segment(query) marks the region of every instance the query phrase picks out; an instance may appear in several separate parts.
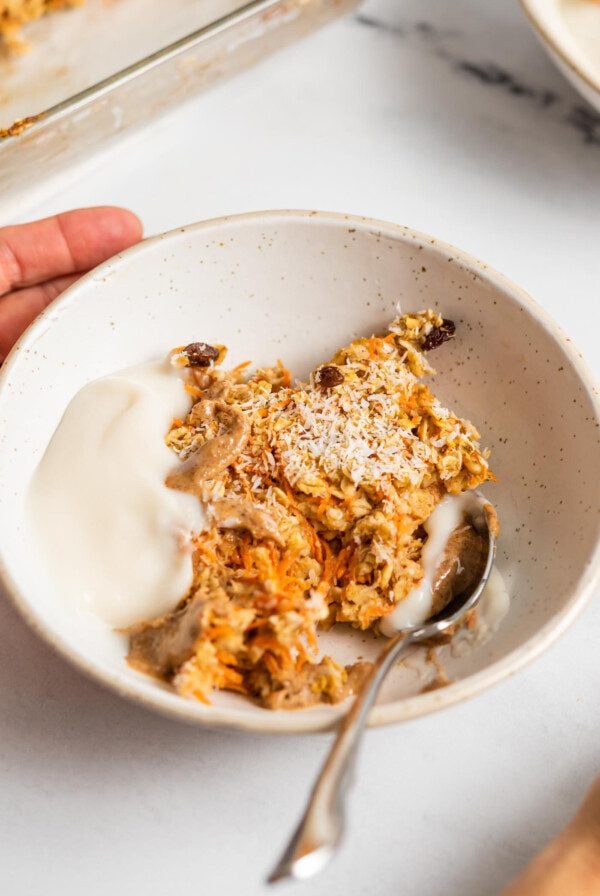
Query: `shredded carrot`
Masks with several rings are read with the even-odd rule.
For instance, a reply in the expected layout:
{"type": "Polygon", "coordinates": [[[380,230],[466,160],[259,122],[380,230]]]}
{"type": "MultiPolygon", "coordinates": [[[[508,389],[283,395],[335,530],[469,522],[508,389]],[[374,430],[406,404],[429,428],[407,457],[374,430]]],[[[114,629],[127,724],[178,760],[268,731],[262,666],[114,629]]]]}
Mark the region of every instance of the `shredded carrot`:
{"type": "Polygon", "coordinates": [[[187,695],[194,697],[201,702],[206,705],[212,705],[212,702],[200,688],[194,685],[193,686],[185,688],[184,691],[187,695]]]}
{"type": "Polygon", "coordinates": [[[217,652],[217,658],[222,664],[232,666],[236,666],[237,662],[236,658],[232,653],[228,651],[220,648],[217,652]]]}
{"type": "Polygon", "coordinates": [[[184,387],[186,392],[196,399],[201,399],[204,395],[204,391],[198,387],[191,383],[187,382],[184,387]]]}
{"type": "Polygon", "coordinates": [[[269,653],[265,653],[263,657],[263,661],[268,670],[272,676],[277,676],[280,670],[279,666],[274,656],[269,653]]]}
{"type": "Polygon", "coordinates": [[[208,627],[205,631],[206,636],[212,640],[223,637],[226,638],[236,634],[234,629],[229,625],[225,623],[221,623],[208,627]]]}
{"type": "Polygon", "coordinates": [[[282,369],[282,385],[286,388],[291,385],[291,375],[289,369],[283,365],[282,359],[278,359],[278,363],[282,369]]]}

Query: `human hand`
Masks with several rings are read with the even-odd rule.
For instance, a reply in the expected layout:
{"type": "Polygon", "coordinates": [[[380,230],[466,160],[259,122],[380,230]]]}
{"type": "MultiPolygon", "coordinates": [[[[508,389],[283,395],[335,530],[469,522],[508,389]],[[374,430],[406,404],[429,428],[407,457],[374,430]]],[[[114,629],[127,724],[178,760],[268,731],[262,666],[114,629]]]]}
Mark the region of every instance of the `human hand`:
{"type": "Polygon", "coordinates": [[[597,896],[600,892],[600,776],[595,782],[579,810],[569,825],[537,855],[523,873],[501,896],[597,896]]]}
{"type": "Polygon", "coordinates": [[[20,225],[0,227],[0,363],[4,360],[12,346],[31,321],[55,298],[83,274],[111,256],[136,243],[142,238],[142,224],[131,211],[114,207],[96,207],[66,212],[46,219],[20,225]]]}

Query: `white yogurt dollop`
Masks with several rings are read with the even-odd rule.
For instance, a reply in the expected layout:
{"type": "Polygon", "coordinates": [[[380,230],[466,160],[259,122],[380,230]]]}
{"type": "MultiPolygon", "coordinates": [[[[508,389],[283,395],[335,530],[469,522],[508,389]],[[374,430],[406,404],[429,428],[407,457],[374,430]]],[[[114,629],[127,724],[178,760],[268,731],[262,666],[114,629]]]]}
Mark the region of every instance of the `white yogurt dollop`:
{"type": "Polygon", "coordinates": [[[491,570],[489,578],[479,602],[478,623],[480,634],[483,638],[496,632],[510,607],[511,597],[503,577],[495,565],[491,570]]]}
{"type": "Polygon", "coordinates": [[[34,475],[28,500],[33,531],[59,596],[91,611],[111,626],[122,627],[172,609],[191,585],[192,573],[190,536],[204,526],[204,516],[197,497],[167,488],[163,482],[178,460],[163,440],[173,416],[185,416],[190,405],[179,372],[165,362],[154,362],[121,371],[88,384],[71,401],[34,475]]]}

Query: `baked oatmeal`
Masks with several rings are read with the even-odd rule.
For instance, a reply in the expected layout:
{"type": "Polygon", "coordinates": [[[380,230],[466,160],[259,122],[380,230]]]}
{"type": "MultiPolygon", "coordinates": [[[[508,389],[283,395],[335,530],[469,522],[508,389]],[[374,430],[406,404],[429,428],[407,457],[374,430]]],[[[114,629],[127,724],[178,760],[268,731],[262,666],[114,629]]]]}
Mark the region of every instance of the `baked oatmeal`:
{"type": "MultiPolygon", "coordinates": [[[[427,535],[423,525],[441,501],[494,479],[474,426],[440,404],[422,378],[434,373],[425,354],[454,337],[454,323],[429,310],[396,318],[385,334],[354,340],[313,371],[308,381],[292,385],[290,373],[281,363],[251,371],[247,363],[225,370],[226,348],[198,342],[173,350],[170,363],[184,368],[191,406],[185,419],[175,419],[165,438],[175,461],[166,485],[194,494],[207,510],[208,526],[194,538],[192,587],[173,612],[129,628],[129,664],[173,684],[178,693],[207,702],[213,689],[235,690],[270,708],[291,708],[342,700],[363,677],[364,663],[345,668],[330,657],[318,659],[318,630],[340,623],[378,632],[378,626],[423,580],[421,554],[427,535]]],[[[464,520],[440,580],[444,603],[478,578],[487,553],[485,540],[464,520]],[[469,561],[458,545],[468,546],[469,561]]]]}
{"type": "Polygon", "coordinates": [[[0,45],[4,44],[11,52],[22,52],[27,49],[27,45],[20,36],[22,26],[54,10],[81,5],[86,0],[0,0],[0,45]]]}

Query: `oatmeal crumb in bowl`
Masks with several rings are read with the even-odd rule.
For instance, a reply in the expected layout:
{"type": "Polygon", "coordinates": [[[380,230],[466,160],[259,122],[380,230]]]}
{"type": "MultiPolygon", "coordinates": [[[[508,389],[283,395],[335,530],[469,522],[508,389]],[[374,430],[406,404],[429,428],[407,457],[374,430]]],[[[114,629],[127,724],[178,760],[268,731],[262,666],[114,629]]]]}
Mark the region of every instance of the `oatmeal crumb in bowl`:
{"type": "Polygon", "coordinates": [[[366,663],[356,662],[344,668],[331,657],[318,658],[318,629],[340,623],[392,634],[400,624],[420,624],[477,581],[486,560],[487,542],[458,511],[453,525],[437,547],[431,584],[424,573],[424,545],[432,546],[426,527],[444,503],[492,478],[474,427],[441,406],[420,377],[433,372],[423,352],[441,345],[454,334],[455,324],[430,311],[397,317],[384,335],[357,339],[312,372],[308,382],[292,385],[289,371],[280,363],[250,371],[245,363],[224,372],[218,365],[225,351],[196,342],[174,352],[172,363],[187,367],[193,404],[183,420],[175,420],[165,439],[180,461],[165,481],[169,487],[195,495],[207,509],[209,526],[194,536],[193,585],[175,608],[163,617],[137,623],[130,630],[128,660],[133,667],[171,682],[179,693],[207,702],[214,689],[223,688],[245,694],[269,709],[288,709],[342,701],[360,682],[366,663]]]}
{"type": "MultiPolygon", "coordinates": [[[[597,405],[587,374],[557,329],[521,290],[459,251],[401,227],[343,215],[279,211],[198,224],[145,242],[86,276],[45,313],[21,340],[2,372],[0,457],[17,489],[1,484],[0,557],[5,588],[34,627],[77,666],[117,691],[155,708],[196,722],[270,731],[313,731],[331,726],[385,635],[407,623],[396,612],[436,613],[432,600],[443,578],[450,597],[477,568],[477,542],[457,542],[446,571],[440,565],[451,534],[464,527],[462,496],[482,487],[502,522],[496,582],[476,619],[448,643],[408,657],[391,674],[370,720],[379,725],[450,705],[503,678],[541,651],[572,619],[597,580],[598,500],[590,491],[597,405]],[[61,588],[50,571],[32,522],[31,495],[48,443],[69,403],[84,386],[127,396],[105,443],[120,450],[109,474],[116,496],[91,542],[70,519],[62,531],[56,507],[49,516],[63,533],[61,588]],[[101,567],[99,544],[113,560],[97,593],[98,575],[76,578],[101,567]],[[145,526],[127,528],[140,494],[144,496],[145,526]],[[155,377],[143,365],[180,345],[155,377]],[[565,513],[582,524],[576,534],[560,525],[565,513]],[[128,575],[141,603],[128,603],[128,575]],[[102,619],[102,595],[113,601],[102,619]],[[493,482],[485,450],[492,448],[493,482]],[[153,398],[172,394],[166,406],[153,398]]],[[[101,495],[102,450],[95,455],[97,477],[84,476],[81,461],[99,423],[91,417],[83,427],[81,404],[76,415],[68,410],[61,425],[70,424],[70,463],[57,462],[47,480],[63,502],[70,483],[78,482],[88,520],[101,495]]]]}
{"type": "Polygon", "coordinates": [[[63,9],[80,5],[86,0],[0,0],[0,54],[5,46],[9,52],[21,53],[27,50],[28,46],[21,34],[21,27],[41,17],[54,10],[63,9]]]}

